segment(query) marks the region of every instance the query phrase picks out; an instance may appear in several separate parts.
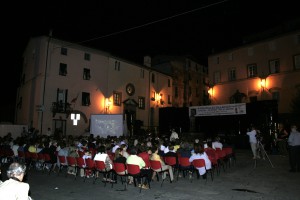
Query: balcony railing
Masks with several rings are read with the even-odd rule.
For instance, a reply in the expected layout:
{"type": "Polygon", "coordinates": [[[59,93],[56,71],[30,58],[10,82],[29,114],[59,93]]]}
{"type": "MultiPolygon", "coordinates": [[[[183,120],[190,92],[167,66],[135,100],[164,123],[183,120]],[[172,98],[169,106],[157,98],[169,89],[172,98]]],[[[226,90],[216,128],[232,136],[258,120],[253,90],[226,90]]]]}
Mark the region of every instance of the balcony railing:
{"type": "Polygon", "coordinates": [[[73,110],[71,107],[71,104],[69,103],[53,102],[52,101],[52,106],[51,110],[53,114],[53,117],[55,117],[56,113],[61,113],[66,114],[66,118],[68,117],[73,110]]]}

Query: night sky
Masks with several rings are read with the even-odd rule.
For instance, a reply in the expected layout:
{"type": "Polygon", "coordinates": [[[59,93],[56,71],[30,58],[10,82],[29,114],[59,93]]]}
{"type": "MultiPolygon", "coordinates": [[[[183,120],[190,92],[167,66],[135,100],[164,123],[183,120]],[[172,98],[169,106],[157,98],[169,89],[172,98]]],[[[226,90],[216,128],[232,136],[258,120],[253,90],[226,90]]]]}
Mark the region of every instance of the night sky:
{"type": "Polygon", "coordinates": [[[68,1],[62,0],[60,1],[26,1],[6,3],[2,8],[1,17],[2,43],[4,47],[2,49],[4,62],[2,66],[1,91],[6,95],[1,95],[1,121],[5,121],[2,107],[8,104],[14,103],[16,96],[16,89],[18,85],[22,60],[22,54],[30,37],[48,35],[49,30],[53,30],[53,37],[77,43],[109,52],[115,55],[141,64],[145,55],[155,56],[160,54],[181,55],[192,55],[205,65],[209,54],[238,46],[243,43],[243,37],[256,33],[284,24],[289,20],[300,17],[296,1],[236,0],[196,0],[192,1],[162,0],[120,1],[68,1]]]}

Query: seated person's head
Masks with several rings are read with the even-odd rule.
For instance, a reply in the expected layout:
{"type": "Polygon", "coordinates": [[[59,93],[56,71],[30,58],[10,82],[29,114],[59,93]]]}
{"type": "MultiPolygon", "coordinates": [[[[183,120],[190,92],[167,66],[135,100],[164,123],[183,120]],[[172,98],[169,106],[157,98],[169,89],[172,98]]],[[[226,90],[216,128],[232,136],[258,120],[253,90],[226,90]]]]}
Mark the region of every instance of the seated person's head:
{"type": "Polygon", "coordinates": [[[16,179],[16,178],[20,181],[22,181],[24,177],[26,169],[26,166],[20,163],[14,162],[15,163],[11,163],[7,171],[7,177],[10,178],[16,179]]]}

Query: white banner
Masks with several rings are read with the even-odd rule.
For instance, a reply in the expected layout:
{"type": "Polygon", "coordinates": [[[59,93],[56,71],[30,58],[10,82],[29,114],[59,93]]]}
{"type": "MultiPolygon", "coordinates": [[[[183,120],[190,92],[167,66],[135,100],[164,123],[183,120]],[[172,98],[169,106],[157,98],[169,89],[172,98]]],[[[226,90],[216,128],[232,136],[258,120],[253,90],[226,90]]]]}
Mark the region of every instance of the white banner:
{"type": "Polygon", "coordinates": [[[195,106],[189,107],[189,114],[190,118],[192,116],[198,117],[196,116],[210,116],[229,115],[239,115],[246,114],[246,103],[240,103],[236,104],[227,104],[219,105],[201,106],[195,106]]]}

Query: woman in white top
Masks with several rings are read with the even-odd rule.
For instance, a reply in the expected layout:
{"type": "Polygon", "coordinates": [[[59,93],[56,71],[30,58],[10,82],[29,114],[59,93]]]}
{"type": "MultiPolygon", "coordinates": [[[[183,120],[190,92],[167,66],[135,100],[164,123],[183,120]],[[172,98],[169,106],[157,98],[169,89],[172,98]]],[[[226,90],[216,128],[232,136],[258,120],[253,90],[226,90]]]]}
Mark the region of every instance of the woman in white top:
{"type": "Polygon", "coordinates": [[[204,150],[203,146],[201,144],[197,143],[196,143],[194,147],[193,153],[192,154],[190,158],[189,157],[189,162],[193,163],[193,160],[198,159],[204,159],[205,161],[205,167],[197,168],[199,172],[199,173],[201,176],[205,174],[207,169],[208,170],[211,169],[211,162],[208,157],[208,156],[204,150]]]}
{"type": "Polygon", "coordinates": [[[107,172],[108,170],[109,172],[112,168],[113,167],[112,164],[113,163],[106,151],[106,150],[105,146],[101,145],[97,150],[97,153],[94,158],[95,161],[100,160],[98,161],[103,161],[105,164],[107,172]]]}

